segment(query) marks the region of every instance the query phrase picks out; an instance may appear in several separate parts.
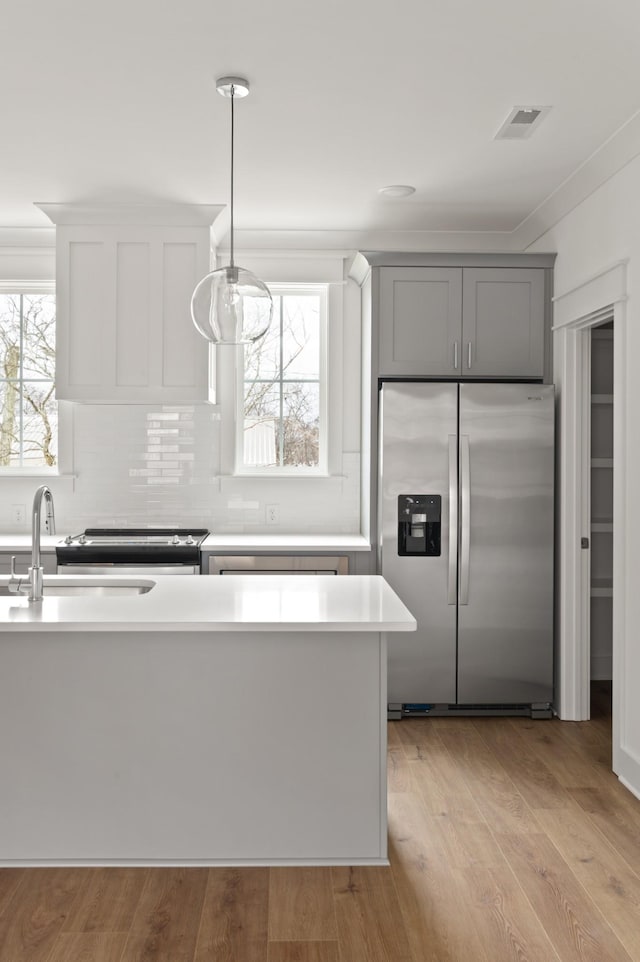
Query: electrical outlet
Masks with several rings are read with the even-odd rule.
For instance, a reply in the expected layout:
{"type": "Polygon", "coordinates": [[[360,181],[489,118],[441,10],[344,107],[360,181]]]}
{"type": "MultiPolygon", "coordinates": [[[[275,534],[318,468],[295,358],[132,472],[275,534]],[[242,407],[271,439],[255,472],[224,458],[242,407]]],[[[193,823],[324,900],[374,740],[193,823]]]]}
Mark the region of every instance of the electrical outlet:
{"type": "Polygon", "coordinates": [[[271,504],[266,506],[266,524],[279,524],[279,504],[271,504]]]}
{"type": "Polygon", "coordinates": [[[25,524],[26,518],[26,505],[13,504],[11,507],[11,513],[12,523],[16,525],[21,525],[25,524]]]}

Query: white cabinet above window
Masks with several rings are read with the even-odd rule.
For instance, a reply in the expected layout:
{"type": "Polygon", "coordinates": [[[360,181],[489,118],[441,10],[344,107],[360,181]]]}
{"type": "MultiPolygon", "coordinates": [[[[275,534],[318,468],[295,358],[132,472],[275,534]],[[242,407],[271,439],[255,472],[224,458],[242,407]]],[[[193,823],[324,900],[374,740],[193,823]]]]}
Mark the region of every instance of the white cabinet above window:
{"type": "Polygon", "coordinates": [[[58,399],[91,402],[190,402],[211,400],[210,346],[196,331],[190,318],[190,301],[194,286],[210,269],[210,224],[221,208],[201,205],[117,206],[86,207],[78,205],[39,204],[56,225],[56,280],[57,308],[56,393],[58,399]]]}

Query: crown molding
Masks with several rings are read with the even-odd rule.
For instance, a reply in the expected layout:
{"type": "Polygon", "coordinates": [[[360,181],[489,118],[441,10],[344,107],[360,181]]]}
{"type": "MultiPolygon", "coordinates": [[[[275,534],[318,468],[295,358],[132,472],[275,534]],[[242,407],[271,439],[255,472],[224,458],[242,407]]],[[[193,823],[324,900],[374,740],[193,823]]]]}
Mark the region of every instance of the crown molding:
{"type": "Polygon", "coordinates": [[[638,111],[619,128],[530,214],[512,232],[517,249],[525,250],[535,242],[630,162],[640,155],[640,111],[638,111]]]}
{"type": "Polygon", "coordinates": [[[506,252],[514,249],[512,232],[404,231],[363,230],[271,230],[236,229],[234,239],[235,249],[268,250],[345,250],[432,251],[430,250],[506,252]]]}
{"type": "Polygon", "coordinates": [[[224,205],[163,203],[157,204],[85,203],[58,203],[38,202],[34,204],[57,226],[82,225],[138,225],[190,227],[200,226],[209,227],[224,209],[224,205]]]}

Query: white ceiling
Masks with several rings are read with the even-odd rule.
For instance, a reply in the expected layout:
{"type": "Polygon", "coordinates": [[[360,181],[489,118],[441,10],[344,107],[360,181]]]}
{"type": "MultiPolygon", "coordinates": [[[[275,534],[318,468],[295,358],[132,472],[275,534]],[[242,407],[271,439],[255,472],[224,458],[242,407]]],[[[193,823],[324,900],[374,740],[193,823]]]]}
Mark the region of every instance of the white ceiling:
{"type": "Polygon", "coordinates": [[[0,156],[0,227],[51,226],[34,202],[141,202],[227,203],[229,190],[229,102],[215,92],[215,78],[228,73],[247,76],[253,89],[249,98],[236,102],[236,226],[248,230],[513,231],[640,108],[640,3],[636,0],[400,0],[326,0],[313,4],[300,0],[55,0],[4,3],[0,44],[3,138],[0,156]],[[553,108],[529,141],[494,141],[494,135],[514,105],[549,105],[553,108]],[[413,197],[391,200],[378,196],[380,186],[399,183],[416,186],[413,197]]]}

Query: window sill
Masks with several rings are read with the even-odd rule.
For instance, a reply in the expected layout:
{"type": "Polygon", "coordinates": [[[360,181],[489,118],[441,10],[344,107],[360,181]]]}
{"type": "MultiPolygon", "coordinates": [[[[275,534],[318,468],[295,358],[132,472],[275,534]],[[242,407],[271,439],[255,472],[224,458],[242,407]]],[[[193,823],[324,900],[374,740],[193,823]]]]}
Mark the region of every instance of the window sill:
{"type": "Polygon", "coordinates": [[[63,473],[59,473],[54,470],[17,468],[0,468],[0,481],[5,480],[11,481],[18,480],[40,480],[44,482],[49,481],[74,483],[77,476],[75,474],[63,473]]]}
{"type": "Polygon", "coordinates": [[[301,482],[305,483],[313,481],[319,481],[325,483],[342,483],[347,476],[343,474],[313,473],[305,474],[269,474],[255,473],[253,474],[225,474],[217,476],[221,486],[227,486],[235,482],[267,481],[278,482],[301,482]]]}

